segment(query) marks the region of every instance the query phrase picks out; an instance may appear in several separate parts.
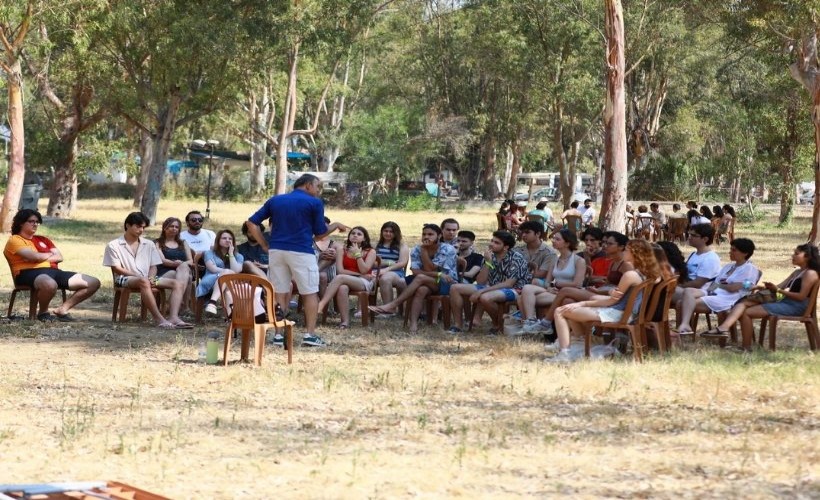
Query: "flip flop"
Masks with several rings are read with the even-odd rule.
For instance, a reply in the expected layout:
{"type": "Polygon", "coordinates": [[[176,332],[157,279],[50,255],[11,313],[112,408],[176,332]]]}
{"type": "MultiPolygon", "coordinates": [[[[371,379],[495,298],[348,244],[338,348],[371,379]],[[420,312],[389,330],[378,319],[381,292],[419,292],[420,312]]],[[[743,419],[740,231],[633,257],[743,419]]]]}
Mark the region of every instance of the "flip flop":
{"type": "Polygon", "coordinates": [[[676,334],[677,336],[694,335],[695,333],[694,331],[690,330],[684,330],[682,331],[678,329],[672,329],[669,334],[676,334]]]}
{"type": "Polygon", "coordinates": [[[56,319],[61,322],[72,322],[76,321],[76,319],[68,313],[64,314],[60,314],[55,312],[53,314],[56,319]]]}
{"type": "Polygon", "coordinates": [[[161,323],[156,325],[156,329],[157,328],[165,330],[172,330],[177,329],[177,326],[174,324],[166,321],[166,322],[161,323]]]}
{"type": "Polygon", "coordinates": [[[729,333],[728,331],[722,331],[717,328],[714,328],[697,334],[702,337],[728,337],[729,333]]]}
{"type": "Polygon", "coordinates": [[[185,322],[180,322],[178,323],[174,323],[175,328],[178,329],[193,329],[195,325],[185,322]]]}
{"type": "Polygon", "coordinates": [[[368,306],[368,309],[379,314],[389,314],[391,313],[387,310],[382,307],[384,306],[368,306]]]}

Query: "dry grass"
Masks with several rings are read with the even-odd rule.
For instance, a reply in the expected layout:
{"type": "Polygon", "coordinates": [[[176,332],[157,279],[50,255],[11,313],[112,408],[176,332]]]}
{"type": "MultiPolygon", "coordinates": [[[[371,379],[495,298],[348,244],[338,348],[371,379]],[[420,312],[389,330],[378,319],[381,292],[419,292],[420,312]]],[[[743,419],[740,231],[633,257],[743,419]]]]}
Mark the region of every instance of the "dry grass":
{"type": "MultiPolygon", "coordinates": [[[[100,290],[100,298],[77,313],[87,321],[75,326],[33,324],[26,321],[0,326],[0,341],[6,361],[0,367],[0,449],[6,482],[118,479],[178,498],[363,497],[507,497],[571,495],[575,497],[820,497],[820,395],[820,362],[806,348],[805,334],[789,325],[778,338],[780,351],[738,355],[702,345],[636,365],[628,361],[586,362],[567,367],[545,365],[540,344],[472,335],[454,339],[434,327],[423,328],[419,336],[407,337],[398,321],[377,321],[375,327],[341,332],[330,325],[319,332],[333,344],[325,350],[297,349],[293,366],[285,365],[283,351],[268,349],[261,369],[235,363],[226,368],[196,365],[196,347],[214,323],[177,336],[131,323],[123,327],[110,325],[110,291],[100,290]]],[[[108,271],[100,266],[103,242],[118,235],[128,202],[83,202],[77,223],[51,224],[42,231],[54,236],[67,258],[64,268],[94,273],[107,281],[108,271]]],[[[453,215],[486,240],[495,223],[490,207],[449,214],[399,214],[382,211],[329,211],[331,217],[376,229],[381,222],[393,217],[415,242],[422,223],[453,215]]],[[[760,248],[754,259],[775,280],[788,273],[787,256],[805,231],[807,211],[792,229],[783,231],[762,223],[748,231],[760,248]]],[[[211,227],[237,227],[255,205],[215,205],[211,227]]],[[[186,212],[187,203],[163,202],[161,217],[186,212]]],[[[9,278],[6,270],[1,279],[7,300],[9,278]]]]}

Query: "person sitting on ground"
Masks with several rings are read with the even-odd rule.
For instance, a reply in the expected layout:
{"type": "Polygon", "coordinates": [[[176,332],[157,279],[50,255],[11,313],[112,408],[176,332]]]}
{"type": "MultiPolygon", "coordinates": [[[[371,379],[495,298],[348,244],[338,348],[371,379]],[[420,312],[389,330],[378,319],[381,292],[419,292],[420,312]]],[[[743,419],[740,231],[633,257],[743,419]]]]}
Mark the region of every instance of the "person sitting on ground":
{"type": "Polygon", "coordinates": [[[774,302],[761,304],[753,301],[748,297],[741,300],[732,308],[725,319],[714,329],[698,334],[704,337],[724,338],[728,336],[728,331],[736,322],[740,321],[742,336],[742,348],[750,351],[754,335],[752,319],[759,319],[770,315],[787,316],[802,316],[810,305],[808,299],[812,289],[820,277],[820,254],[816,246],[806,243],[796,247],[793,253],[791,261],[798,268],[780,283],[776,285],[770,282],[764,282],[762,286],[752,287],[753,291],[766,289],[769,293],[775,294],[778,299],[774,302]]]}
{"type": "MultiPolygon", "coordinates": [[[[502,332],[503,324],[498,317],[498,308],[500,303],[515,301],[520,291],[531,277],[526,258],[514,249],[516,239],[512,233],[505,231],[495,231],[484,257],[484,268],[480,273],[476,284],[457,284],[452,287],[450,293],[450,300],[454,321],[449,333],[458,334],[464,329],[463,314],[464,298],[468,297],[470,302],[475,304],[472,321],[472,326],[478,325],[485,310],[493,320],[493,325],[490,330],[490,335],[502,332]]],[[[540,224],[529,223],[536,227],[540,224]]]]}
{"type": "Polygon", "coordinates": [[[744,238],[739,238],[730,244],[729,257],[732,262],[721,268],[715,280],[711,282],[707,289],[695,288],[685,288],[680,304],[681,313],[678,322],[678,335],[694,334],[690,326],[690,320],[694,312],[705,313],[718,313],[729,310],[737,301],[747,294],[752,285],[756,284],[760,276],[760,270],[749,261],[755,251],[755,245],[751,240],[744,238]]]}
{"type": "Polygon", "coordinates": [[[548,206],[548,201],[546,197],[539,198],[539,200],[534,210],[530,211],[528,215],[533,215],[540,216],[544,221],[544,227],[543,231],[546,232],[552,229],[554,226],[553,214],[551,210],[548,206]]]}
{"type": "MultiPolygon", "coordinates": [[[[617,289],[611,291],[609,296],[598,296],[592,299],[563,305],[556,310],[554,323],[558,337],[559,351],[557,355],[545,361],[563,363],[572,361],[569,350],[571,334],[584,335],[588,323],[599,321],[604,322],[618,322],[624,313],[629,296],[630,288],[640,284],[646,280],[654,283],[658,281],[662,274],[650,243],[642,239],[633,239],[628,242],[624,254],[624,261],[633,263],[634,269],[623,274],[617,289]]],[[[631,313],[632,318],[638,313],[642,301],[649,299],[641,294],[634,303],[631,313]]]]}
{"type": "Polygon", "coordinates": [[[162,257],[155,243],[141,236],[150,221],[142,212],[132,212],[124,220],[124,235],[109,242],[104,250],[103,265],[112,268],[114,279],[114,286],[140,292],[142,303],[150,312],[158,328],[167,329],[189,329],[194,326],[179,319],[179,311],[185,292],[189,285],[189,279],[176,274],[173,278],[156,276],[157,266],[162,263],[162,257]],[[160,313],[151,287],[170,290],[169,315],[167,319],[160,313]]]}
{"type": "Polygon", "coordinates": [[[441,229],[437,224],[424,224],[422,231],[422,242],[411,251],[410,258],[412,275],[406,278],[408,285],[394,300],[380,306],[370,306],[370,309],[379,314],[395,314],[400,304],[412,298],[408,319],[409,332],[415,334],[418,329],[418,319],[425,300],[428,295],[449,295],[450,285],[457,282],[457,265],[456,258],[457,252],[454,246],[440,243],[441,229]]]}
{"type": "Polygon", "coordinates": [[[602,247],[603,231],[598,228],[590,227],[585,230],[582,236],[585,246],[584,250],[577,253],[586,261],[588,279],[585,280],[587,286],[592,286],[605,283],[608,271],[611,265],[611,261],[606,252],[602,247]]]}
{"type": "Polygon", "coordinates": [[[442,221],[441,225],[442,233],[442,242],[457,247],[457,234],[460,228],[460,226],[457,220],[453,218],[447,218],[442,221]]]}
{"type": "Polygon", "coordinates": [[[205,253],[203,257],[203,263],[206,270],[199,282],[196,289],[197,298],[209,296],[209,300],[205,308],[205,312],[213,315],[217,315],[217,302],[221,297],[222,290],[216,284],[220,276],[242,272],[244,257],[236,251],[234,233],[228,229],[223,229],[216,233],[216,238],[213,248],[205,253]]]}
{"type": "Polygon", "coordinates": [[[401,230],[398,224],[392,221],[388,221],[383,224],[380,231],[380,237],[376,247],[376,255],[381,258],[381,269],[379,279],[379,290],[383,303],[389,303],[394,297],[394,288],[399,293],[406,288],[405,272],[409,259],[409,247],[403,242],[401,230]]]}
{"type": "Polygon", "coordinates": [[[522,290],[519,305],[525,325],[536,320],[537,306],[550,306],[561,288],[568,287],[581,287],[586,276],[586,263],[584,259],[575,253],[578,245],[577,237],[574,231],[564,228],[552,235],[552,242],[554,249],[558,252],[558,257],[544,279],[533,279],[531,284],[526,285],[522,290]]]}
{"type": "MultiPolygon", "coordinates": [[[[238,245],[236,251],[243,257],[242,272],[253,274],[263,279],[267,279],[269,255],[256,240],[253,234],[249,233],[247,221],[242,224],[241,232],[246,238],[246,242],[238,245]]],[[[260,224],[259,227],[265,237],[268,237],[264,230],[264,224],[260,224]]]]}
{"type": "Polygon", "coordinates": [[[551,248],[542,239],[542,228],[540,223],[533,221],[529,221],[522,223],[519,227],[520,235],[523,245],[512,249],[525,257],[528,263],[528,269],[531,275],[529,282],[534,278],[541,279],[545,278],[548,272],[554,265],[558,257],[556,252],[551,248]]]}
{"type": "Polygon", "coordinates": [[[37,319],[41,321],[50,321],[57,320],[65,322],[75,321],[69,311],[77,305],[92,296],[100,288],[100,282],[97,278],[80,273],[60,270],[57,265],[64,260],[62,254],[50,239],[35,234],[42,223],[42,216],[38,211],[31,209],[21,209],[13,217],[11,231],[12,235],[5,244],[4,255],[9,263],[15,286],[30,286],[32,295],[36,296],[38,306],[37,319]],[[74,291],[54,312],[49,312],[49,306],[58,289],[74,291]]]}
{"type": "Polygon", "coordinates": [[[459,280],[460,283],[465,283],[469,284],[474,283],[483,266],[484,258],[480,253],[474,251],[475,234],[471,231],[464,231],[458,232],[458,244],[457,265],[459,280]]]}
{"type": "Polygon", "coordinates": [[[323,311],[335,296],[340,316],[340,328],[346,330],[349,326],[349,292],[370,291],[375,281],[375,277],[372,272],[377,257],[377,253],[372,247],[367,230],[360,226],[354,226],[349,232],[343,250],[337,254],[336,269],[337,274],[318,303],[318,310],[323,311]]]}

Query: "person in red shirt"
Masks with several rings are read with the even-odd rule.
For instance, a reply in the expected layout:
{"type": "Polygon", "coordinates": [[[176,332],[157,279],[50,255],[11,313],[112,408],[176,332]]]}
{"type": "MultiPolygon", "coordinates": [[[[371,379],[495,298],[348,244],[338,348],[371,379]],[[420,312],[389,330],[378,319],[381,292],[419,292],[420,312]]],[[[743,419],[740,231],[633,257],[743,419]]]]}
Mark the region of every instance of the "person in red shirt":
{"type": "Polygon", "coordinates": [[[10,266],[15,285],[31,287],[38,299],[38,311],[37,318],[42,321],[52,321],[57,320],[66,322],[75,321],[68,311],[91,296],[100,288],[100,282],[97,278],[79,273],[60,270],[57,264],[63,260],[62,255],[50,239],[34,234],[42,223],[42,216],[36,210],[22,209],[14,216],[12,226],[12,235],[6,243],[4,254],[10,266]],[[50,303],[58,289],[67,289],[75,292],[59,307],[54,310],[52,314],[49,310],[50,303]]]}

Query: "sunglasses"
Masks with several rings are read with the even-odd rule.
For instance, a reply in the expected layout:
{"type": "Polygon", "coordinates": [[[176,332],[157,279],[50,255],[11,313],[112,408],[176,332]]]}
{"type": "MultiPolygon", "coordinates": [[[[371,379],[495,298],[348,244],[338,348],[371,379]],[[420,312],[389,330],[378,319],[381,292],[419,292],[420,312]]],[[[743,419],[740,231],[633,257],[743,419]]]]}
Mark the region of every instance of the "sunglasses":
{"type": "Polygon", "coordinates": [[[192,218],[188,219],[188,221],[193,223],[194,222],[203,222],[204,220],[204,218],[192,218]]]}

